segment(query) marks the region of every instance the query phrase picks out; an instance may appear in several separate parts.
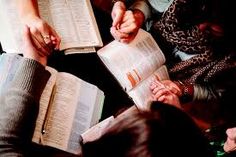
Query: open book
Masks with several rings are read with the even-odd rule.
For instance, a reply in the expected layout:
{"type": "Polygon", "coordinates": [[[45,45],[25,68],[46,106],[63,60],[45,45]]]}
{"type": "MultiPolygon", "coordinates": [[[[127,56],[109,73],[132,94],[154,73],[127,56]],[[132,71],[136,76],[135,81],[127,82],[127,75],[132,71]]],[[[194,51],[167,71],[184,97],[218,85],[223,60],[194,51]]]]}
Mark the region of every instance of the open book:
{"type": "Polygon", "coordinates": [[[136,37],[131,43],[127,44],[121,43],[117,41],[113,41],[99,50],[97,52],[99,57],[114,76],[123,88],[133,100],[139,109],[146,109],[147,105],[149,102],[151,94],[150,85],[153,79],[157,79],[161,80],[165,79],[169,79],[168,71],[165,65],[165,58],[161,50],[151,35],[147,32],[141,29],[140,29],[136,37]]]}
{"type": "MultiPolygon", "coordinates": [[[[68,152],[77,154],[80,150],[81,134],[83,133],[91,127],[99,122],[102,112],[104,97],[104,93],[99,89],[95,86],[78,78],[75,76],[68,73],[62,72],[58,72],[54,69],[50,67],[47,67],[47,70],[52,74],[44,90],[40,99],[40,103],[39,112],[36,123],[36,127],[34,133],[32,141],[42,145],[45,145],[57,148],[68,152]]],[[[5,91],[4,90],[12,80],[17,69],[21,61],[21,57],[16,55],[9,55],[3,54],[0,58],[0,68],[3,67],[5,68],[0,69],[0,93],[5,91]]]]}
{"type": "MultiPolygon", "coordinates": [[[[81,0],[77,1],[73,0],[38,0],[39,9],[41,17],[49,23],[57,32],[62,39],[60,47],[60,50],[66,50],[65,52],[70,51],[67,53],[95,52],[95,47],[99,47],[103,45],[98,27],[96,21],[93,10],[91,5],[90,0],[81,0]],[[67,49],[73,48],[73,52],[67,49]]],[[[2,0],[0,3],[0,18],[1,22],[0,29],[0,40],[4,51],[16,53],[21,53],[22,41],[22,24],[20,20],[19,16],[17,12],[15,1],[2,0]]]]}
{"type": "Polygon", "coordinates": [[[90,128],[85,132],[82,134],[81,135],[83,142],[83,143],[90,142],[96,140],[102,136],[102,135],[106,133],[106,131],[115,123],[115,119],[117,121],[120,119],[122,119],[128,116],[133,112],[136,112],[138,110],[136,106],[134,105],[133,105],[119,114],[118,115],[114,115],[107,118],[90,128]]]}

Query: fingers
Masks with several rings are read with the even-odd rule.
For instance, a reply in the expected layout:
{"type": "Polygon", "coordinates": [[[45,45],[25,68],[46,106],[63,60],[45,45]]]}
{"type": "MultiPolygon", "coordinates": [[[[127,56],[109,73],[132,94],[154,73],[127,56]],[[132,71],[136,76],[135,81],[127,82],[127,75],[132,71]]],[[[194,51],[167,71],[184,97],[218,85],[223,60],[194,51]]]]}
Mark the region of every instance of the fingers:
{"type": "Polygon", "coordinates": [[[117,31],[111,31],[111,33],[115,40],[116,40],[122,43],[128,43],[132,41],[135,37],[135,35],[130,34],[122,33],[116,30],[117,31]]]}
{"type": "Polygon", "coordinates": [[[34,39],[30,31],[30,28],[27,26],[25,26],[23,32],[23,44],[24,42],[23,49],[23,55],[24,57],[32,59],[37,61],[43,65],[45,66],[47,62],[47,56],[46,56],[38,49],[37,48],[35,42],[33,42],[37,39],[34,39]]]}
{"type": "Polygon", "coordinates": [[[123,13],[120,11],[117,13],[116,14],[114,17],[113,21],[112,26],[118,28],[116,29],[120,29],[118,27],[118,24],[120,24],[122,20],[124,13],[123,13]]]}
{"type": "Polygon", "coordinates": [[[112,17],[113,21],[112,26],[117,28],[118,29],[117,27],[122,20],[126,10],[126,7],[124,3],[120,1],[119,1],[115,3],[112,10],[112,17]]]}
{"type": "Polygon", "coordinates": [[[168,89],[164,88],[160,88],[160,89],[153,91],[154,96],[158,99],[163,95],[171,94],[171,93],[168,89]]]}
{"type": "Polygon", "coordinates": [[[116,40],[121,41],[119,40],[124,39],[128,37],[129,35],[125,33],[123,33],[119,31],[114,27],[111,27],[110,31],[112,35],[115,39],[116,40]]]}
{"type": "Polygon", "coordinates": [[[236,150],[236,143],[235,139],[233,139],[228,136],[226,142],[224,143],[224,147],[223,148],[225,152],[231,152],[236,150]]]}
{"type": "Polygon", "coordinates": [[[135,19],[132,11],[126,11],[124,16],[122,20],[122,22],[120,26],[120,31],[124,33],[132,33],[137,32],[137,31],[140,27],[137,22],[136,19],[135,19]]]}
{"type": "Polygon", "coordinates": [[[34,27],[30,27],[30,31],[32,35],[34,43],[35,43],[37,49],[38,49],[45,55],[49,55],[51,52],[52,51],[51,46],[48,46],[50,45],[46,43],[51,43],[50,36],[47,34],[48,35],[44,34],[46,35],[41,35],[41,33],[38,29],[34,27]]]}
{"type": "Polygon", "coordinates": [[[112,15],[113,21],[112,26],[110,31],[113,37],[117,40],[123,43],[128,43],[132,41],[135,37],[138,31],[139,27],[136,22],[136,20],[132,11],[126,10],[126,7],[125,7],[123,2],[119,3],[118,1],[114,6],[112,11],[112,15]]]}
{"type": "Polygon", "coordinates": [[[165,86],[173,93],[179,96],[183,95],[182,94],[182,92],[179,86],[174,82],[170,80],[162,80],[161,83],[165,86]]]}
{"type": "Polygon", "coordinates": [[[178,96],[172,93],[171,92],[171,91],[165,88],[162,88],[158,90],[158,92],[157,90],[155,94],[153,91],[154,96],[153,94],[154,100],[162,102],[168,104],[172,105],[176,107],[181,108],[180,102],[178,96]]]}
{"type": "Polygon", "coordinates": [[[135,35],[131,34],[130,33],[129,37],[121,39],[120,38],[120,42],[125,43],[130,43],[135,37],[135,35]]]}
{"type": "Polygon", "coordinates": [[[236,127],[232,128],[227,129],[226,133],[228,137],[229,138],[233,140],[236,140],[236,127]]]}
{"type": "MultiPolygon", "coordinates": [[[[29,55],[31,55],[31,53],[36,53],[36,49],[37,47],[41,47],[41,46],[38,41],[31,36],[30,28],[27,26],[25,26],[24,29],[23,39],[25,48],[24,53],[26,53],[27,57],[29,55]]],[[[44,54],[40,51],[37,53],[41,56],[44,56],[44,54]]]]}
{"type": "Polygon", "coordinates": [[[150,86],[151,90],[154,90],[156,88],[164,88],[165,87],[161,82],[157,80],[153,80],[153,81],[150,86]]]}
{"type": "Polygon", "coordinates": [[[55,50],[59,50],[60,42],[61,44],[61,39],[54,29],[51,29],[52,32],[50,33],[52,33],[51,38],[52,44],[56,46],[54,46],[55,48],[55,50]]]}
{"type": "Polygon", "coordinates": [[[173,105],[179,108],[181,108],[181,107],[178,96],[171,91],[168,86],[166,86],[159,81],[157,80],[155,80],[151,83],[150,88],[152,92],[153,96],[153,98],[154,100],[162,102],[173,105]]]}
{"type": "Polygon", "coordinates": [[[25,26],[23,32],[23,40],[25,43],[24,42],[25,46],[26,47],[31,46],[32,45],[32,41],[30,31],[28,26],[25,26]]]}
{"type": "MultiPolygon", "coordinates": [[[[52,30],[48,30],[45,28],[41,29],[43,30],[38,29],[39,32],[43,40],[44,41],[40,41],[45,43],[45,46],[47,46],[49,52],[52,51],[54,50],[52,49],[57,49],[56,45],[57,46],[59,46],[57,42],[58,39],[55,37],[54,37],[55,35],[50,31],[52,30]]],[[[37,40],[41,40],[41,38],[37,38],[37,40]]],[[[49,26],[48,27],[49,29],[49,26]]]]}
{"type": "Polygon", "coordinates": [[[40,43],[44,43],[45,44],[50,48],[52,47],[52,43],[50,38],[51,32],[51,28],[44,20],[40,19],[36,20],[33,24],[32,23],[30,27],[32,30],[31,32],[40,43]]]}
{"type": "Polygon", "coordinates": [[[45,21],[37,17],[38,18],[33,18],[29,20],[28,20],[27,24],[30,28],[30,31],[31,33],[34,37],[37,42],[41,45],[40,48],[41,48],[43,52],[45,52],[52,53],[50,52],[54,50],[52,49],[59,49],[60,41],[61,41],[60,38],[54,29],[49,26],[45,21]]]}

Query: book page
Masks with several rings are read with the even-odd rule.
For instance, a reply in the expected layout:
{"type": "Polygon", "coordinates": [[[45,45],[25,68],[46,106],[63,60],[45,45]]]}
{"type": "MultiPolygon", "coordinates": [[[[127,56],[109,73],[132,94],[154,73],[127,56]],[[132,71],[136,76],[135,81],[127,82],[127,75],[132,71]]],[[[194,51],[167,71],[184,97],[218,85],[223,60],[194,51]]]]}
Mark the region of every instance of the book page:
{"type": "Polygon", "coordinates": [[[102,42],[98,28],[90,2],[90,0],[79,0],[81,1],[73,0],[48,0],[48,4],[45,4],[44,0],[39,0],[38,4],[39,4],[40,15],[47,21],[49,16],[52,18],[48,21],[51,25],[57,32],[60,36],[62,41],[61,42],[60,49],[63,50],[70,48],[80,47],[103,46],[102,42]],[[45,10],[45,5],[49,5],[49,10],[45,10]]]}
{"type": "Polygon", "coordinates": [[[151,75],[145,80],[143,81],[136,87],[129,92],[128,93],[131,98],[132,98],[136,105],[137,105],[138,109],[142,110],[146,110],[149,106],[148,106],[152,93],[150,89],[151,82],[155,79],[162,80],[169,79],[169,77],[167,69],[165,65],[163,65],[158,69],[151,75]]]}
{"type": "Polygon", "coordinates": [[[84,47],[82,48],[71,48],[67,49],[64,51],[65,55],[73,54],[82,53],[87,53],[96,52],[96,51],[95,47],[84,47]]]}
{"type": "Polygon", "coordinates": [[[88,142],[93,141],[101,137],[106,131],[110,127],[115,123],[112,123],[118,120],[118,119],[122,119],[127,117],[128,116],[133,112],[135,112],[137,111],[137,107],[134,105],[125,110],[115,117],[113,116],[111,116],[105,119],[92,127],[85,132],[81,135],[84,143],[88,142]]]}
{"type": "Polygon", "coordinates": [[[42,134],[42,139],[41,144],[51,146],[71,153],[75,153],[75,154],[79,152],[81,138],[80,135],[89,128],[91,127],[91,122],[93,110],[95,105],[102,105],[100,104],[95,104],[97,97],[101,91],[97,87],[82,80],[68,73],[60,72],[58,74],[54,89],[52,98],[49,109],[47,115],[47,119],[44,124],[44,134],[42,134]]]}
{"type": "Polygon", "coordinates": [[[97,90],[96,94],[95,91],[94,94],[96,95],[92,96],[96,99],[94,99],[94,104],[95,104],[93,108],[92,116],[90,124],[90,127],[98,123],[101,117],[103,108],[104,101],[105,97],[103,92],[101,90],[97,90]]]}
{"type": "Polygon", "coordinates": [[[87,82],[81,80],[81,84],[79,89],[79,94],[77,97],[77,104],[76,113],[74,116],[74,120],[72,126],[71,133],[69,138],[69,142],[67,146],[67,151],[72,153],[76,153],[78,148],[78,137],[82,137],[80,135],[93,126],[97,123],[98,123],[101,117],[102,113],[104,98],[104,93],[99,89],[95,86],[87,82]]]}
{"type": "Polygon", "coordinates": [[[15,76],[15,74],[17,71],[22,57],[18,55],[12,54],[4,54],[0,55],[0,94],[5,91],[4,89],[10,84],[15,76]]]}
{"type": "Polygon", "coordinates": [[[101,137],[105,132],[107,128],[111,125],[114,120],[114,118],[115,117],[111,116],[107,118],[95,125],[89,129],[81,135],[83,140],[83,143],[87,143],[88,142],[93,141],[101,137]]]}
{"type": "Polygon", "coordinates": [[[136,86],[143,80],[153,73],[158,67],[165,63],[165,58],[162,52],[157,44],[151,35],[147,32],[141,29],[140,29],[135,39],[131,43],[127,44],[121,43],[117,41],[113,41],[104,47],[98,50],[98,54],[101,59],[107,67],[126,91],[129,91],[136,86]]]}
{"type": "Polygon", "coordinates": [[[46,67],[46,68],[51,74],[51,75],[44,89],[40,99],[39,112],[36,122],[36,124],[33,136],[32,141],[36,143],[41,143],[42,137],[42,133],[44,132],[43,128],[44,122],[45,122],[47,113],[51,99],[51,97],[56,80],[57,75],[57,71],[54,69],[50,67],[46,67]]]}
{"type": "Polygon", "coordinates": [[[0,3],[0,22],[1,20],[0,29],[0,39],[2,46],[3,50],[8,53],[22,53],[22,45],[23,41],[22,37],[22,24],[18,15],[17,12],[15,1],[3,0],[1,0],[0,3]]]}

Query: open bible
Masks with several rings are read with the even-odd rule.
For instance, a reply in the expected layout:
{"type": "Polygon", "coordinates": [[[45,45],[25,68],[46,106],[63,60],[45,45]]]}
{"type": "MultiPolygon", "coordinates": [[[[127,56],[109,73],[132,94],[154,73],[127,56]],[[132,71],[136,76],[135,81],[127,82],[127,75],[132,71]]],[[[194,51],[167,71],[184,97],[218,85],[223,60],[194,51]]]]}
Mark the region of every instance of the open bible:
{"type": "Polygon", "coordinates": [[[97,124],[90,128],[85,132],[82,135],[81,133],[82,141],[83,143],[90,142],[99,139],[102,135],[106,133],[108,129],[114,125],[114,123],[120,119],[126,118],[133,112],[139,111],[138,110],[137,106],[134,105],[124,110],[120,113],[116,115],[113,115],[103,120],[97,124]]]}
{"type": "MultiPolygon", "coordinates": [[[[89,83],[82,80],[71,74],[63,72],[58,72],[54,69],[50,67],[46,67],[51,74],[51,76],[44,90],[40,99],[39,112],[37,119],[33,137],[32,141],[41,145],[51,146],[52,147],[76,154],[80,151],[81,134],[88,130],[89,128],[98,123],[101,117],[103,105],[104,97],[104,93],[99,89],[95,86],[89,83]]],[[[0,93],[4,92],[4,88],[6,88],[13,79],[14,75],[18,68],[21,61],[22,57],[15,55],[4,54],[0,56],[0,93]]]]}
{"type": "Polygon", "coordinates": [[[139,109],[145,109],[149,103],[149,99],[152,94],[150,89],[150,85],[153,79],[157,79],[161,80],[165,79],[169,79],[168,71],[165,65],[165,57],[161,50],[151,35],[151,34],[141,29],[140,29],[136,37],[131,43],[127,44],[116,41],[113,41],[99,50],[97,52],[99,57],[114,76],[123,88],[133,100],[139,109]]]}
{"type": "MultiPolygon", "coordinates": [[[[65,50],[65,54],[70,53],[74,53],[95,52],[95,47],[99,47],[103,45],[92,7],[90,1],[91,0],[81,0],[77,1],[73,0],[38,0],[39,11],[41,18],[48,22],[52,28],[54,28],[61,38],[60,50],[65,50]]],[[[8,53],[12,52],[15,53],[21,53],[22,41],[22,23],[19,17],[17,10],[16,2],[14,1],[2,0],[0,3],[0,17],[1,21],[0,30],[0,40],[2,44],[3,49],[8,53]]]]}

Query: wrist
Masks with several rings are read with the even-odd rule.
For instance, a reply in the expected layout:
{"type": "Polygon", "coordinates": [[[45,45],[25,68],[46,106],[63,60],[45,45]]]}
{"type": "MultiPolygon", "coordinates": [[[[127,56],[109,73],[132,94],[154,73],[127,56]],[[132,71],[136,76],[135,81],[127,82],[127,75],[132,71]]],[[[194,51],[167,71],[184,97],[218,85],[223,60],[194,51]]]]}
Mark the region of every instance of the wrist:
{"type": "Polygon", "coordinates": [[[35,21],[41,20],[40,19],[40,17],[34,14],[28,14],[26,15],[25,15],[21,18],[23,23],[25,24],[29,24],[35,21]]]}
{"type": "Polygon", "coordinates": [[[45,67],[47,64],[47,57],[43,57],[35,55],[32,55],[24,54],[24,57],[35,61],[39,63],[43,66],[45,67]]]}
{"type": "Polygon", "coordinates": [[[179,81],[175,82],[177,86],[178,86],[181,91],[181,94],[179,95],[181,103],[184,103],[189,102],[193,100],[194,88],[192,84],[186,84],[178,80],[179,81]]]}
{"type": "Polygon", "coordinates": [[[138,10],[139,9],[135,9],[131,11],[133,12],[135,18],[138,23],[139,26],[141,27],[145,19],[145,17],[142,11],[138,10]]]}

